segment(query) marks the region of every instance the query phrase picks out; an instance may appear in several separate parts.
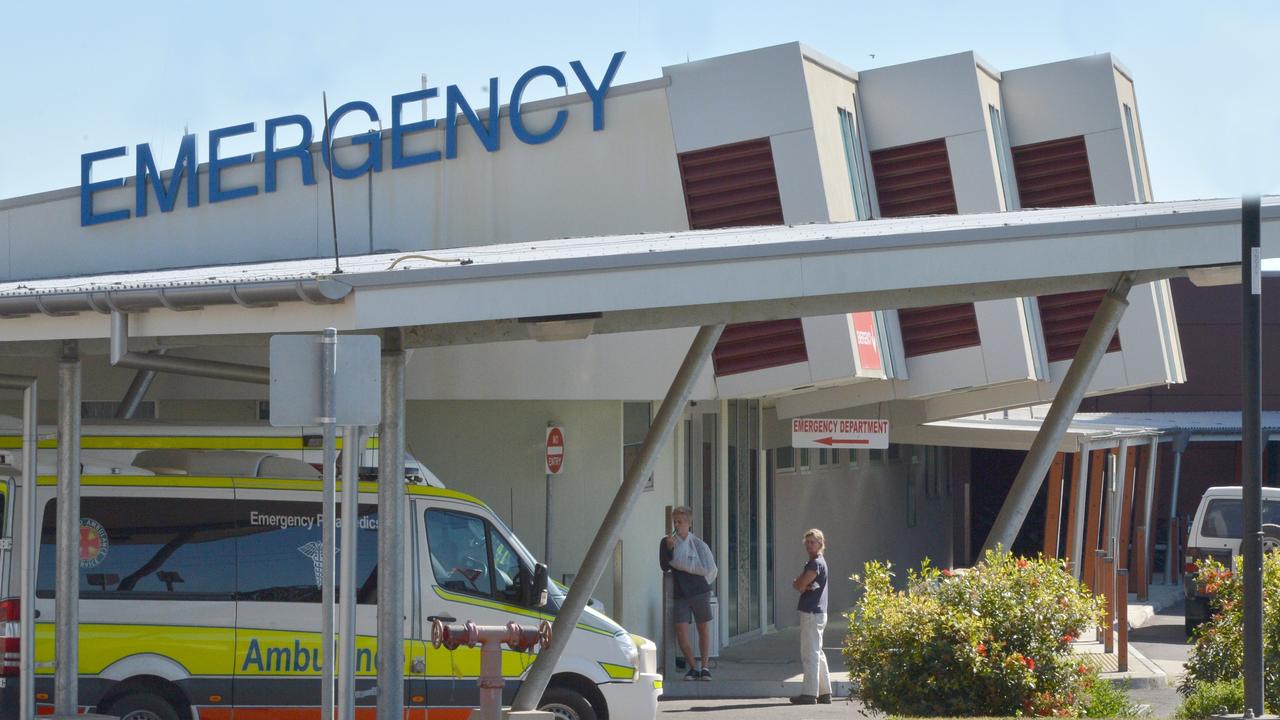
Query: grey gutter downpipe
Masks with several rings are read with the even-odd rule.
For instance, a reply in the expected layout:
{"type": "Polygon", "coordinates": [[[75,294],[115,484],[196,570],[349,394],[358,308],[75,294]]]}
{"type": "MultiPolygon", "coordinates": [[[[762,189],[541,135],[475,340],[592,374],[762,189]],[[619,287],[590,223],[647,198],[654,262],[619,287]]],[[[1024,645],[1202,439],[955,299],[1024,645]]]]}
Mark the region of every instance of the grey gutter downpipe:
{"type": "Polygon", "coordinates": [[[1175,534],[1174,527],[1177,520],[1179,486],[1182,456],[1189,444],[1191,434],[1185,430],[1180,430],[1173,435],[1172,448],[1174,455],[1173,475],[1169,509],[1168,537],[1166,553],[1165,574],[1166,584],[1172,584],[1177,547],[1182,529],[1179,529],[1179,534],[1175,534]]]}
{"type": "Polygon", "coordinates": [[[1071,421],[1128,305],[1127,296],[1134,280],[1134,272],[1124,272],[1104,297],[1081,343],[1061,385],[1023,463],[983,547],[984,551],[999,547],[1011,548],[1048,470],[1056,450],[1066,433],[1071,421]]]}
{"type": "Polygon", "coordinates": [[[38,378],[0,374],[0,389],[23,390],[22,468],[22,489],[18,514],[21,519],[19,524],[21,528],[19,568],[19,720],[35,720],[34,687],[34,642],[35,559],[38,540],[36,532],[36,494],[38,486],[38,402],[38,378]]]}
{"type": "Polygon", "coordinates": [[[127,313],[115,311],[111,312],[110,365],[146,371],[167,372],[176,374],[266,385],[270,382],[269,368],[210,360],[165,356],[153,353],[137,353],[128,351],[129,322],[127,313]]]}
{"type": "Polygon", "coordinates": [[[690,347],[645,438],[638,457],[629,470],[584,558],[581,566],[554,623],[551,643],[540,651],[533,663],[512,704],[512,711],[530,711],[536,708],[552,677],[554,670],[591,595],[601,578],[626,521],[643,489],[644,483],[656,463],[659,451],[665,446],[684,411],[695,383],[724,329],[724,324],[701,326],[690,347]]]}
{"type": "MultiPolygon", "coordinates": [[[[157,373],[153,370],[139,370],[121,400],[115,416],[116,419],[133,419],[153,382],[157,373]]],[[[163,355],[167,352],[168,348],[159,348],[154,354],[163,355]]]]}

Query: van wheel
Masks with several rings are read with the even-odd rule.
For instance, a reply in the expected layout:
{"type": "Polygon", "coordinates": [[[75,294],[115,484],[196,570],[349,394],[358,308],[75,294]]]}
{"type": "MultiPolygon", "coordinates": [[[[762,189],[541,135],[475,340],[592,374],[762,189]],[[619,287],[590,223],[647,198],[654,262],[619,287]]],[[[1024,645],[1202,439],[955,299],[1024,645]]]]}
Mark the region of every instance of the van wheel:
{"type": "Polygon", "coordinates": [[[159,696],[147,693],[131,693],[115,701],[110,707],[110,714],[115,716],[122,720],[179,720],[178,714],[168,702],[159,696]]]}
{"type": "Polygon", "coordinates": [[[1262,547],[1264,554],[1276,550],[1280,550],[1280,525],[1274,524],[1263,524],[1261,528],[1263,534],[1262,547]]]}
{"type": "Polygon", "coordinates": [[[558,686],[551,686],[545,691],[538,709],[544,711],[553,713],[558,720],[596,720],[596,713],[588,700],[581,694],[569,688],[558,686]]]}

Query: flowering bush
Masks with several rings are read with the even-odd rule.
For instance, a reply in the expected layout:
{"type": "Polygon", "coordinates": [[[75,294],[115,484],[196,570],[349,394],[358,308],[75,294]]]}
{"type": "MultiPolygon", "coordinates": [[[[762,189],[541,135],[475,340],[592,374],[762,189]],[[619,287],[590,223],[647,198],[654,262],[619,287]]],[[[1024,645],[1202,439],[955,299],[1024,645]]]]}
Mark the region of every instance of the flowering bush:
{"type": "MultiPolygon", "coordinates": [[[[1218,683],[1238,683],[1242,677],[1243,633],[1241,558],[1236,559],[1235,573],[1213,560],[1203,561],[1197,574],[1196,582],[1214,598],[1212,605],[1215,611],[1211,619],[1199,627],[1195,635],[1195,645],[1186,664],[1186,672],[1179,689],[1189,700],[1203,694],[1196,692],[1212,684],[1215,698],[1225,692],[1218,683]]],[[[1280,707],[1280,552],[1270,552],[1265,555],[1263,565],[1263,638],[1264,668],[1263,688],[1265,704],[1270,708],[1280,707]]]]}
{"type": "Polygon", "coordinates": [[[867,563],[864,578],[853,577],[866,590],[851,617],[843,653],[863,703],[872,710],[904,716],[1042,715],[1077,716],[1085,709],[1087,687],[1097,679],[1095,673],[1072,656],[1069,644],[1080,633],[1100,623],[1102,604],[1056,560],[1019,558],[1002,551],[988,552],[973,570],[957,573],[932,567],[926,560],[919,571],[909,571],[906,593],[893,590],[889,566],[878,562],[867,563]]]}

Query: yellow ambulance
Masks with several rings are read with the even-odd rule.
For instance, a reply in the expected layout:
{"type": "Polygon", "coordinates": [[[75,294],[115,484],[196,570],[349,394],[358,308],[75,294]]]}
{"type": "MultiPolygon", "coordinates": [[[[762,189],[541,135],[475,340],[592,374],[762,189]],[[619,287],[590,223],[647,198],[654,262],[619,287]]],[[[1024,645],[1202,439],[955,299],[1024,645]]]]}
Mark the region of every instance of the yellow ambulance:
{"type": "MultiPolygon", "coordinates": [[[[80,543],[80,701],[84,709],[139,720],[318,720],[320,713],[321,484],[318,473],[306,460],[265,453],[156,448],[137,454],[138,467],[115,467],[82,477],[80,543]]],[[[422,482],[406,481],[404,656],[406,719],[466,718],[478,702],[479,649],[433,649],[429,633],[433,617],[491,625],[513,621],[530,625],[553,619],[565,595],[506,525],[479,499],[422,482]]],[[[600,612],[586,610],[540,704],[565,720],[653,720],[662,686],[653,642],[629,633],[600,612]]],[[[377,484],[360,481],[357,544],[357,716],[372,719],[376,696],[377,484]]],[[[53,477],[40,477],[37,498],[39,548],[36,590],[36,702],[47,713],[52,703],[56,514],[53,477]]],[[[0,707],[12,718],[18,709],[17,585],[13,550],[5,550],[0,626],[5,659],[0,668],[0,707]]],[[[505,699],[509,704],[535,656],[504,650],[505,699]]],[[[4,502],[5,537],[20,538],[12,502],[4,502]]],[[[16,497],[14,476],[4,477],[4,499],[16,497]]]]}

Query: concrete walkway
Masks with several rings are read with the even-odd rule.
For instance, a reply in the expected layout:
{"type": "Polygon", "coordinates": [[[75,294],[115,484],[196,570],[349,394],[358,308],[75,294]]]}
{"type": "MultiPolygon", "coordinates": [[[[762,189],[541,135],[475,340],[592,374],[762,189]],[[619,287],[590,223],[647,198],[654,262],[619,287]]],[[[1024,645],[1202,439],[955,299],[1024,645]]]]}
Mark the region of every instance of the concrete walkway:
{"type": "MultiPolygon", "coordinates": [[[[722,649],[720,656],[711,661],[712,681],[683,681],[683,674],[669,675],[664,687],[664,697],[670,699],[787,697],[801,693],[803,672],[799,657],[799,627],[791,627],[722,649]]],[[[1128,682],[1131,688],[1163,688],[1168,686],[1170,677],[1160,665],[1148,659],[1130,645],[1128,671],[1120,672],[1116,666],[1116,655],[1104,655],[1102,644],[1089,637],[1072,645],[1075,653],[1094,656],[1089,660],[1098,665],[1102,677],[1117,683],[1128,682]]],[[[831,615],[824,637],[824,648],[831,673],[833,695],[848,696],[852,690],[841,651],[847,621],[842,613],[831,615]]],[[[1131,595],[1129,607],[1130,628],[1142,627],[1157,611],[1175,603],[1181,592],[1181,586],[1152,585],[1148,601],[1140,603],[1131,595]]]]}

